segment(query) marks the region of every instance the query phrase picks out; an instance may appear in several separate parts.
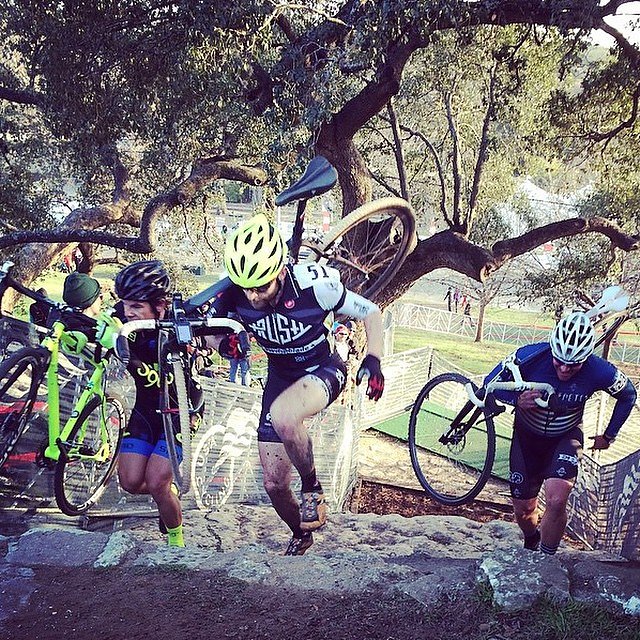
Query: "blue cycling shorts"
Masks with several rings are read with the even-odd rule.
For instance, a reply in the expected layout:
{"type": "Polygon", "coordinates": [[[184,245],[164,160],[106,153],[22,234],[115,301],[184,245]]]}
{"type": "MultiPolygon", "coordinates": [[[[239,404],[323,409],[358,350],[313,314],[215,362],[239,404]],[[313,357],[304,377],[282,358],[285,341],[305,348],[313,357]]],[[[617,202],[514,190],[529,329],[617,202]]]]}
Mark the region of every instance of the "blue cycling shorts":
{"type": "MultiPolygon", "coordinates": [[[[134,407],[126,429],[121,448],[120,455],[130,453],[141,455],[147,458],[154,454],[167,459],[170,458],[164,433],[161,414],[155,412],[151,413],[141,411],[134,407]]],[[[179,459],[182,460],[182,447],[176,440],[176,446],[179,459]]]]}

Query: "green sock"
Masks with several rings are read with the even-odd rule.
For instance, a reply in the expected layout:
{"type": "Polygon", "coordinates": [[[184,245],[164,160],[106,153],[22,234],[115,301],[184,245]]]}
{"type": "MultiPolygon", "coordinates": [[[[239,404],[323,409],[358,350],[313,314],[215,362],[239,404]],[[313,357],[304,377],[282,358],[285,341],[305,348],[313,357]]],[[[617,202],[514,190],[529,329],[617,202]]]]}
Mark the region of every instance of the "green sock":
{"type": "Polygon", "coordinates": [[[181,547],[185,547],[184,539],[183,534],[183,529],[182,525],[178,525],[177,527],[173,528],[167,528],[168,540],[168,545],[171,546],[181,547]]]}

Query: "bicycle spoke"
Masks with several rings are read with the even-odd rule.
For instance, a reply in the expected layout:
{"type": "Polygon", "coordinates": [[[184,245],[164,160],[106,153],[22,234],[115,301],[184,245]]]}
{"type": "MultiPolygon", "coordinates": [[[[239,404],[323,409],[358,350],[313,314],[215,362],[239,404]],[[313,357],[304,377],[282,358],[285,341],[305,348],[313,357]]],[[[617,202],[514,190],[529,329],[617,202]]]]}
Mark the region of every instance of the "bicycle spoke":
{"type": "Polygon", "coordinates": [[[94,397],[82,412],[67,439],[62,442],[61,447],[64,452],[61,456],[56,467],[55,488],[57,504],[66,515],[78,515],[87,511],[102,495],[114,470],[124,428],[124,411],[121,402],[114,398],[108,398],[103,406],[100,397],[94,397]]]}
{"type": "Polygon", "coordinates": [[[489,477],[495,453],[495,435],[493,421],[469,402],[465,386],[469,380],[457,374],[443,374],[430,381],[420,393],[411,415],[409,433],[409,440],[412,463],[417,476],[425,490],[438,501],[450,505],[463,504],[473,499],[483,487],[489,477]]]}
{"type": "Polygon", "coordinates": [[[378,292],[387,285],[415,244],[415,219],[409,205],[400,199],[386,198],[360,207],[347,216],[325,237],[320,245],[312,248],[318,259],[339,270],[343,284],[348,288],[374,301],[378,292]]]}

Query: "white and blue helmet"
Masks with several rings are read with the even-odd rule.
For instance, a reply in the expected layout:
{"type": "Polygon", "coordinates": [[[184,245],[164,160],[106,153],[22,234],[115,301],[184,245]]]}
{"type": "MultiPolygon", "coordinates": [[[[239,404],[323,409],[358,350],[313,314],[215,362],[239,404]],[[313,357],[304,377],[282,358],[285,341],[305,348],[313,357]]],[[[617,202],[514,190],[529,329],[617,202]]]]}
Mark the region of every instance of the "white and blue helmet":
{"type": "Polygon", "coordinates": [[[564,364],[576,364],[584,362],[593,352],[595,347],[595,329],[587,315],[582,312],[574,312],[559,321],[551,333],[550,344],[553,357],[564,364]]]}

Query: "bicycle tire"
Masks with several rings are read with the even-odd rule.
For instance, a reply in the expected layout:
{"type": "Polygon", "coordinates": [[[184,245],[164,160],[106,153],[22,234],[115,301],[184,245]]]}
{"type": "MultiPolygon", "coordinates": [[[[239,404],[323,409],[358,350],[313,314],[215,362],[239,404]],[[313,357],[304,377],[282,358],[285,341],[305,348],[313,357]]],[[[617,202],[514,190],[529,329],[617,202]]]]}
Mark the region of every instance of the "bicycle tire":
{"type": "MultiPolygon", "coordinates": [[[[191,463],[192,457],[191,446],[191,428],[188,405],[188,399],[185,375],[181,360],[178,358],[171,363],[178,406],[179,424],[178,438],[182,451],[182,460],[178,454],[176,443],[176,435],[171,414],[164,414],[163,424],[174,480],[180,490],[181,495],[185,495],[191,488],[191,463]]],[[[167,388],[165,392],[168,393],[168,384],[167,388]]]]}
{"type": "Polygon", "coordinates": [[[316,261],[338,269],[345,287],[375,302],[378,294],[393,278],[410,252],[414,249],[417,243],[415,214],[407,201],[399,198],[382,198],[358,207],[344,218],[317,244],[305,243],[305,247],[313,252],[316,261]]]}
{"type": "Polygon", "coordinates": [[[56,503],[62,512],[70,516],[77,516],[86,513],[102,496],[115,469],[125,429],[125,414],[123,402],[115,396],[107,396],[103,399],[96,395],[91,398],[79,415],[65,442],[60,443],[61,453],[55,467],[54,488],[56,503]],[[98,452],[102,447],[101,426],[104,420],[107,430],[107,454],[105,460],[99,460],[90,454],[98,452]]]}
{"type": "Polygon", "coordinates": [[[412,466],[421,485],[432,498],[445,505],[454,506],[466,504],[473,500],[481,491],[490,477],[495,456],[496,438],[493,418],[471,403],[465,386],[470,383],[475,391],[478,387],[464,376],[456,373],[445,373],[432,378],[420,391],[412,410],[409,423],[409,444],[412,466]],[[456,429],[455,424],[459,419],[463,422],[456,429]]]}
{"type": "Polygon", "coordinates": [[[3,466],[25,430],[30,418],[37,400],[39,387],[45,375],[50,353],[45,348],[24,347],[5,359],[0,365],[0,468],[3,466]]]}

